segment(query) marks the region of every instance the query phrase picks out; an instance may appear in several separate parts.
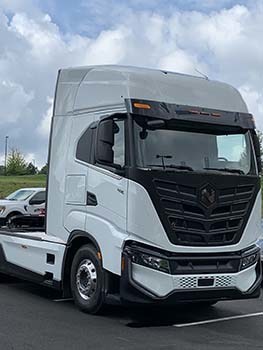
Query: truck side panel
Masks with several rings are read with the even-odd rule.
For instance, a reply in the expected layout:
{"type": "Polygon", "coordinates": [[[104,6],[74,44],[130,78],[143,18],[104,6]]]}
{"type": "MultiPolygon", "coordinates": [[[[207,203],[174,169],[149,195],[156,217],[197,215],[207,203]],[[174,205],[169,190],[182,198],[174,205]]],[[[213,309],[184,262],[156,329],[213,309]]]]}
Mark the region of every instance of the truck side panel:
{"type": "Polygon", "coordinates": [[[0,245],[2,249],[3,258],[6,262],[42,276],[48,273],[52,275],[54,281],[61,281],[61,268],[65,249],[65,245],[53,242],[46,241],[32,237],[32,238],[19,237],[19,233],[16,235],[6,235],[0,234],[0,245]]]}

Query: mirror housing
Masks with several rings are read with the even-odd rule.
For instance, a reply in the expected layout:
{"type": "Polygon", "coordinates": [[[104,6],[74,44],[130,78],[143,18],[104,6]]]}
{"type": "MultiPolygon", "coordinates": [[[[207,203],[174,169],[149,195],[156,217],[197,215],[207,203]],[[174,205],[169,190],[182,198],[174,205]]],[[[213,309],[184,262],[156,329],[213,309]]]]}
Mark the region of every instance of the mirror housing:
{"type": "Polygon", "coordinates": [[[258,136],[257,135],[255,131],[253,134],[253,141],[255,152],[257,165],[258,167],[258,172],[261,173],[262,171],[262,165],[261,152],[261,148],[258,136]]]}
{"type": "Polygon", "coordinates": [[[152,119],[154,120],[149,120],[147,123],[147,125],[148,129],[153,130],[155,130],[165,126],[165,121],[161,119],[152,119]]]}
{"type": "Polygon", "coordinates": [[[108,165],[113,164],[114,158],[113,148],[114,142],[114,121],[111,119],[106,119],[108,120],[103,120],[99,123],[97,131],[97,138],[95,155],[96,159],[97,162],[108,165]]]}

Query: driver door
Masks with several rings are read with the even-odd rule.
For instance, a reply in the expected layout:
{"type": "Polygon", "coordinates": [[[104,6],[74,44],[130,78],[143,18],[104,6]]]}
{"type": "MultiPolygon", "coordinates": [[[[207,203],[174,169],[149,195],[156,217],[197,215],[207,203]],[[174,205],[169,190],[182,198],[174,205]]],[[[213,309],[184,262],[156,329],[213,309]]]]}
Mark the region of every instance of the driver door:
{"type": "Polygon", "coordinates": [[[28,214],[33,215],[38,215],[40,209],[45,208],[46,196],[46,191],[41,191],[33,195],[33,196],[29,201],[27,207],[26,205],[26,210],[28,214]]]}

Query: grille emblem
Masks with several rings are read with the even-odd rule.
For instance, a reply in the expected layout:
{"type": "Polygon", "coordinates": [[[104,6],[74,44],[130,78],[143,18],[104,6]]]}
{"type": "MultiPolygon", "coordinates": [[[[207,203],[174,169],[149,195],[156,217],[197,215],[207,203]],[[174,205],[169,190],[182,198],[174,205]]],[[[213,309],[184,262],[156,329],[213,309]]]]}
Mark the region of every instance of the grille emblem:
{"type": "Polygon", "coordinates": [[[215,204],[216,200],[216,192],[214,188],[209,184],[207,185],[201,189],[200,193],[201,195],[200,201],[205,207],[209,207],[214,204],[215,204]]]}

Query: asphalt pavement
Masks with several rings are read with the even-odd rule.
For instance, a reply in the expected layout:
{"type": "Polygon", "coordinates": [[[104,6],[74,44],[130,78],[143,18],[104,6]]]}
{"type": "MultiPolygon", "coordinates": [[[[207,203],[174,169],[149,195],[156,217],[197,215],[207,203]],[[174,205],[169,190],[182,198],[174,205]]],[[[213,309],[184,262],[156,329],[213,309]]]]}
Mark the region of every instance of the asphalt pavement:
{"type": "Polygon", "coordinates": [[[48,289],[15,279],[5,278],[0,282],[0,301],[1,305],[0,322],[0,350],[54,350],[60,350],[76,349],[80,350],[95,349],[123,349],[127,350],[148,349],[159,349],[163,350],[178,349],[182,350],[227,349],[263,349],[263,299],[221,302],[210,308],[190,307],[183,306],[166,309],[127,309],[120,307],[111,307],[107,309],[103,316],[93,316],[82,313],[76,308],[71,300],[62,300],[59,294],[48,289]]]}

